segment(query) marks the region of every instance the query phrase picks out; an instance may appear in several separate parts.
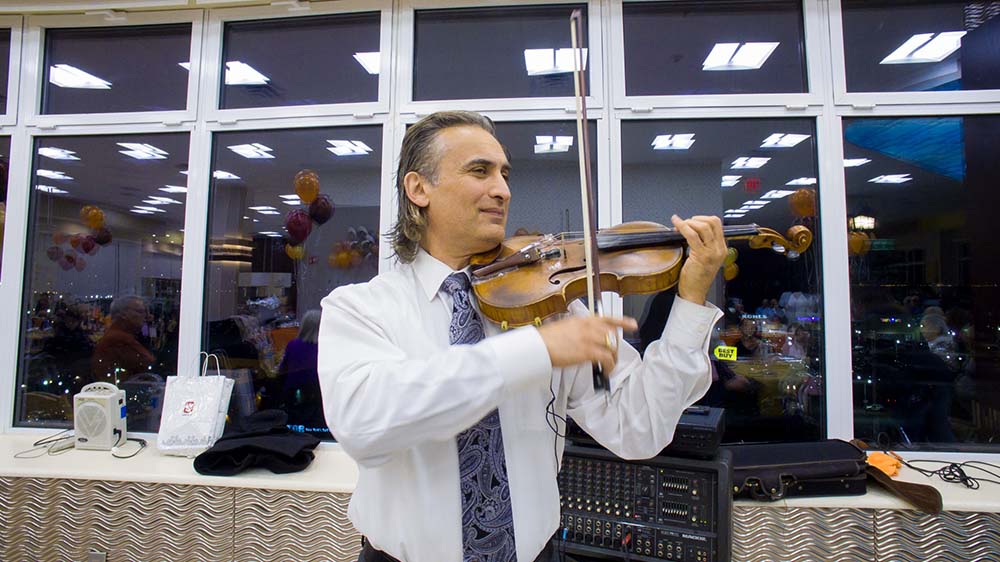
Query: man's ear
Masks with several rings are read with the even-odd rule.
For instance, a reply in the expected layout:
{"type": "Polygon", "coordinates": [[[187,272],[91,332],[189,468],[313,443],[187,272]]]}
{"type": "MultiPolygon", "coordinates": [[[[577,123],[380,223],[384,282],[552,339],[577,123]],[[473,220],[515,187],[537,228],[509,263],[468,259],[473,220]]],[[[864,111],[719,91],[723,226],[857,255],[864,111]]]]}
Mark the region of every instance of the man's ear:
{"type": "Polygon", "coordinates": [[[427,207],[430,202],[428,190],[429,182],[421,175],[415,171],[410,171],[403,177],[403,184],[407,197],[417,206],[423,208],[427,207]]]}

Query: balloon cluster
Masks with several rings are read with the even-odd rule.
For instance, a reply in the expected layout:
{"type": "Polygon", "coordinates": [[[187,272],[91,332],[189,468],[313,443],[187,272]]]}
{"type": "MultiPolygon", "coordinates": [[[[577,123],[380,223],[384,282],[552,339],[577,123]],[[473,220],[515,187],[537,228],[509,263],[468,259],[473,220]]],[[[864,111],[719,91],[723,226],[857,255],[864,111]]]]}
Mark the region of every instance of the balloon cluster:
{"type": "Polygon", "coordinates": [[[378,256],[378,243],[376,237],[364,226],[348,228],[348,238],[334,244],[331,252],[328,256],[327,261],[329,266],[336,269],[346,269],[359,266],[368,258],[378,256]]]}
{"type": "Polygon", "coordinates": [[[739,272],[739,267],[735,262],[738,257],[738,253],[737,249],[733,247],[729,247],[723,263],[723,276],[726,281],[730,281],[735,278],[736,278],[739,272]]]}
{"type": "Polygon", "coordinates": [[[47,257],[66,271],[73,269],[77,271],[83,271],[86,266],[86,261],[81,254],[92,256],[96,254],[100,247],[108,245],[112,240],[112,235],[110,231],[105,225],[105,215],[101,209],[93,205],[87,205],[81,208],[79,215],[82,222],[91,230],[91,234],[78,233],[70,235],[58,231],[52,235],[53,245],[46,250],[47,257]],[[63,246],[68,243],[69,249],[64,250],[63,246]]]}
{"type": "Polygon", "coordinates": [[[313,170],[301,170],[295,175],[294,180],[295,191],[302,203],[308,206],[308,210],[296,209],[288,213],[285,220],[288,242],[285,247],[286,255],[294,260],[300,260],[305,256],[304,242],[312,230],[314,221],[317,225],[324,225],[333,215],[335,208],[329,197],[319,192],[320,188],[319,175],[313,170]]]}

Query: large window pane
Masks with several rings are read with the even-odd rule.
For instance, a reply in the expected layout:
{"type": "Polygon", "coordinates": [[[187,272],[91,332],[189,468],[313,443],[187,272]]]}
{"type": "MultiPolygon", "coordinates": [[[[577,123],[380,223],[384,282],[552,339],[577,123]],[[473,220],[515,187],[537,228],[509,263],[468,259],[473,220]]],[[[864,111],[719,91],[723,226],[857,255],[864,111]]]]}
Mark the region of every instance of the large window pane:
{"type": "MultiPolygon", "coordinates": [[[[504,122],[496,124],[497,136],[509,153],[512,166],[510,181],[511,200],[507,228],[507,235],[526,234],[544,234],[582,231],[582,209],[580,200],[579,143],[575,121],[540,121],[536,122],[504,122]]],[[[597,190],[596,123],[591,120],[588,132],[591,150],[592,177],[597,190]]]]}
{"type": "Polygon", "coordinates": [[[111,28],[49,29],[45,31],[45,60],[43,77],[42,114],[129,112],[179,110],[186,109],[191,35],[191,24],[164,25],[111,28]]]}
{"type": "Polygon", "coordinates": [[[652,3],[642,2],[624,3],[623,11],[626,87],[626,95],[673,95],[807,92],[801,1],[746,2],[739,1],[705,2],[681,1],[652,3]]]}
{"type": "Polygon", "coordinates": [[[220,98],[220,109],[377,101],[380,54],[380,13],[370,13],[229,23],[225,24],[223,61],[225,66],[220,98]]]}
{"type": "Polygon", "coordinates": [[[7,111],[7,95],[9,80],[9,69],[11,33],[10,29],[0,29],[0,114],[5,114],[7,111]]]}
{"type": "MultiPolygon", "coordinates": [[[[431,100],[573,96],[573,52],[571,47],[570,16],[574,9],[582,9],[584,13],[584,29],[586,34],[586,5],[566,5],[434,10],[416,11],[413,92],[413,100],[431,100]]],[[[589,76],[590,62],[588,49],[585,64],[589,76]]]]}
{"type": "Polygon", "coordinates": [[[318,350],[316,339],[321,299],[337,286],[366,281],[377,275],[382,133],[381,125],[216,133],[214,138],[208,257],[204,311],[203,348],[220,356],[224,367],[235,372],[234,413],[245,415],[257,409],[285,409],[292,429],[331,438],[323,414],[316,363],[318,350]],[[302,170],[314,170],[319,180],[295,180],[302,170]]]}
{"type": "Polygon", "coordinates": [[[30,205],[16,410],[18,425],[71,425],[72,396],[87,383],[112,382],[127,391],[129,431],[157,431],[159,424],[165,377],[177,373],[177,344],[186,177],[178,173],[187,169],[189,136],[170,134],[44,137],[36,138],[30,205]]]}
{"type": "Polygon", "coordinates": [[[971,90],[1000,88],[1000,60],[997,56],[997,43],[1000,39],[1000,13],[990,2],[845,0],[843,4],[843,26],[847,87],[849,92],[971,90]]]}
{"type": "Polygon", "coordinates": [[[0,268],[2,268],[3,260],[2,252],[4,231],[6,220],[6,205],[7,197],[8,173],[10,162],[10,137],[0,137],[0,268]]]}
{"type": "MultiPolygon", "coordinates": [[[[816,200],[817,163],[814,120],[804,119],[747,119],[628,121],[622,122],[622,155],[623,215],[624,221],[649,220],[669,225],[670,215],[723,215],[726,226],[752,223],[784,233],[794,225],[804,225],[818,236],[816,200]]],[[[729,243],[738,252],[735,263],[716,282],[708,298],[726,312],[711,346],[726,345],[738,348],[736,361],[713,360],[713,383],[701,404],[726,407],[726,441],[795,441],[821,438],[825,420],[820,242],[815,239],[811,247],[798,257],[765,250],[751,250],[745,242],[729,243]]],[[[654,295],[625,297],[624,312],[640,321],[640,329],[633,342],[641,350],[660,337],[677,291],[671,290],[654,295]]]]}
{"type": "Polygon", "coordinates": [[[993,115],[978,116],[844,119],[844,130],[852,311],[855,435],[892,448],[932,448],[997,451],[1000,366],[1000,258],[992,229],[1000,202],[995,180],[1000,172],[1000,117],[993,115]]]}

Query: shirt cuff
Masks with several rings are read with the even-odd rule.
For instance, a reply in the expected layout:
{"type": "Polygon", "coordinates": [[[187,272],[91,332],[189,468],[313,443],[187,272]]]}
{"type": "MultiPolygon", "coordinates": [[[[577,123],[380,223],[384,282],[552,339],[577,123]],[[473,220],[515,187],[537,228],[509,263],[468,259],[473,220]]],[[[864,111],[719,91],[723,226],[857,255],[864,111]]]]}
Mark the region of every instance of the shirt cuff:
{"type": "Polygon", "coordinates": [[[709,335],[716,322],[723,316],[722,311],[712,304],[706,301],[705,305],[696,304],[677,296],[674,300],[662,338],[674,346],[691,349],[703,350],[708,340],[709,335]]]}
{"type": "Polygon", "coordinates": [[[495,364],[499,373],[504,379],[505,392],[510,393],[547,381],[552,371],[552,367],[547,348],[538,331],[533,325],[516,329],[484,340],[493,352],[495,364]]]}

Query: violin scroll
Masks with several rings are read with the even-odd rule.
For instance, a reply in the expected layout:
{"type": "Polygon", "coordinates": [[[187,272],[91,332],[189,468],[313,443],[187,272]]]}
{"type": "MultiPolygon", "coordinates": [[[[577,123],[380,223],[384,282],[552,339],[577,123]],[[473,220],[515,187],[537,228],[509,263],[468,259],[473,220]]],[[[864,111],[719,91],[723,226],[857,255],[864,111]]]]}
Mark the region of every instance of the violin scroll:
{"type": "Polygon", "coordinates": [[[791,258],[796,258],[810,247],[813,237],[812,233],[807,227],[800,225],[794,225],[786,232],[786,236],[781,236],[777,231],[767,228],[759,227],[757,234],[748,238],[749,246],[754,249],[763,249],[770,248],[779,253],[786,253],[791,258]]]}

